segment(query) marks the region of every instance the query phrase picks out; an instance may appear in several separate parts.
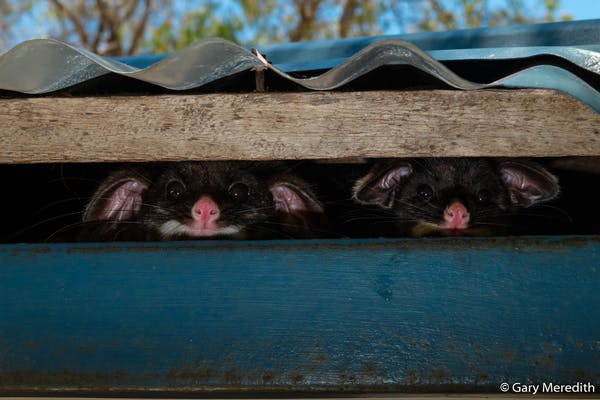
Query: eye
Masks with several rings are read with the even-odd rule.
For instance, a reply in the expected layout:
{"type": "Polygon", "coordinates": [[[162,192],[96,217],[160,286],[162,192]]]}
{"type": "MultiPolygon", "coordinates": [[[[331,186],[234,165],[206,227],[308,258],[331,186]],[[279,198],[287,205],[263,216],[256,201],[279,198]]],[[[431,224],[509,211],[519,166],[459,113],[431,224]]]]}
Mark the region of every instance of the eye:
{"type": "Polygon", "coordinates": [[[422,184],[417,187],[417,193],[419,196],[425,200],[429,201],[433,196],[433,191],[432,187],[426,184],[422,184]]]}
{"type": "Polygon", "coordinates": [[[477,196],[476,198],[479,203],[488,203],[491,199],[491,192],[485,189],[483,189],[478,192],[477,191],[477,196]]]}
{"type": "Polygon", "coordinates": [[[173,180],[168,183],[166,187],[166,195],[168,199],[173,201],[178,199],[184,194],[186,189],[182,182],[175,180],[173,180]]]}
{"type": "Polygon", "coordinates": [[[249,193],[249,189],[247,185],[240,182],[238,182],[231,185],[229,189],[229,194],[231,198],[235,201],[239,203],[243,203],[248,199],[249,193]]]}

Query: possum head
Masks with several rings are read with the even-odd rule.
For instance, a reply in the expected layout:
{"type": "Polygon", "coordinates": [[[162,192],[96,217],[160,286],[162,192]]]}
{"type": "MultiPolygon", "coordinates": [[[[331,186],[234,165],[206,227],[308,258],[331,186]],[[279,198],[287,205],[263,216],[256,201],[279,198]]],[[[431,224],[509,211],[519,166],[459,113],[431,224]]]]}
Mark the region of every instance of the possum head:
{"type": "Polygon", "coordinates": [[[480,158],[453,159],[449,158],[428,158],[390,161],[376,164],[366,176],[358,180],[354,188],[354,199],[363,204],[375,204],[392,211],[402,226],[409,227],[409,233],[415,236],[432,235],[470,235],[491,234],[499,227],[506,225],[506,217],[519,208],[529,207],[538,203],[548,201],[557,196],[559,189],[557,179],[537,163],[524,160],[499,160],[480,158]]]}
{"type": "Polygon", "coordinates": [[[322,213],[321,205],[303,181],[284,177],[268,179],[254,170],[251,164],[238,162],[182,162],[168,164],[149,175],[130,171],[119,171],[107,179],[100,187],[90,202],[84,215],[84,221],[105,221],[109,230],[111,225],[118,229],[128,224],[145,231],[159,240],[232,237],[245,239],[254,227],[282,216],[299,216],[308,211],[322,213]]]}

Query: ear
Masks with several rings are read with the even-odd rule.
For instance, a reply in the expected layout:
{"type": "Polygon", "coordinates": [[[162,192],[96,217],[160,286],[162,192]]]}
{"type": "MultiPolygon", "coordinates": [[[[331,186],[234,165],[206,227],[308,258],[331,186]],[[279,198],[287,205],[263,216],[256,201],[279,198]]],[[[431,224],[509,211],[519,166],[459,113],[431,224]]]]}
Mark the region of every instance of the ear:
{"type": "Polygon", "coordinates": [[[408,162],[400,162],[385,166],[377,165],[365,176],[356,182],[353,191],[353,196],[356,201],[363,204],[376,204],[385,208],[390,208],[393,202],[395,191],[401,183],[413,173],[412,165],[408,162]]]}
{"type": "Polygon", "coordinates": [[[517,160],[513,161],[504,161],[499,164],[499,172],[504,185],[507,189],[509,193],[511,202],[515,205],[524,207],[528,207],[534,204],[551,200],[557,196],[560,190],[557,178],[540,165],[530,161],[517,160]]]}
{"type": "Polygon", "coordinates": [[[328,222],[324,212],[323,207],[314,194],[307,183],[297,177],[288,175],[279,175],[269,180],[269,188],[273,198],[275,213],[276,211],[275,220],[279,225],[280,232],[284,237],[307,238],[321,236],[328,231],[328,222]]]}
{"type": "Polygon", "coordinates": [[[149,183],[140,173],[130,170],[123,170],[117,172],[110,176],[101,184],[92,197],[85,210],[83,218],[84,222],[105,220],[116,221],[122,221],[131,219],[134,215],[138,213],[142,204],[142,195],[147,190],[149,183]]]}
{"type": "Polygon", "coordinates": [[[310,213],[323,213],[323,208],[310,189],[307,184],[296,178],[284,179],[274,179],[269,187],[273,197],[275,211],[287,214],[310,213]]]}

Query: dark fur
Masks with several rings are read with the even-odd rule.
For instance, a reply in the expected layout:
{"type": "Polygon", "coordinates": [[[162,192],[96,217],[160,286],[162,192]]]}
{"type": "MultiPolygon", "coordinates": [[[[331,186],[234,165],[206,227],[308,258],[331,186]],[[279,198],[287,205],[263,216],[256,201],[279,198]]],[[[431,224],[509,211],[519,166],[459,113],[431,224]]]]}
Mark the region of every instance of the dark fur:
{"type": "Polygon", "coordinates": [[[559,191],[557,179],[537,163],[525,160],[506,160],[479,158],[429,158],[423,159],[389,160],[375,164],[366,176],[356,182],[354,190],[354,198],[362,204],[377,205],[392,212],[397,222],[399,234],[415,236],[434,235],[484,235],[509,233],[510,218],[517,210],[555,198],[559,191]],[[462,230],[439,229],[444,211],[453,201],[460,201],[467,209],[470,215],[469,228],[462,230]],[[419,194],[419,189],[425,185],[431,188],[433,195],[429,200],[419,194]],[[484,197],[489,200],[481,201],[484,197]]]}
{"type": "Polygon", "coordinates": [[[196,239],[183,234],[165,235],[159,228],[170,219],[184,223],[191,219],[191,206],[202,196],[209,196],[220,208],[219,223],[224,226],[233,225],[241,227],[239,232],[214,236],[209,238],[227,238],[244,239],[288,237],[310,237],[319,234],[320,228],[325,224],[322,207],[306,182],[285,172],[275,164],[255,164],[244,162],[181,162],[156,165],[142,165],[117,171],[107,178],[100,186],[89,203],[84,214],[84,227],[78,236],[81,241],[145,240],[169,240],[196,239]],[[139,209],[125,210],[123,218],[108,214],[105,209],[107,202],[128,179],[136,183],[136,187],[143,187],[139,209]],[[304,209],[287,209],[285,205],[276,207],[272,191],[282,185],[293,194],[304,209]],[[233,183],[242,183],[248,187],[248,199],[242,202],[234,201],[228,191],[233,183]],[[167,185],[174,181],[182,183],[185,188],[184,194],[178,200],[170,200],[167,195],[167,185]]]}

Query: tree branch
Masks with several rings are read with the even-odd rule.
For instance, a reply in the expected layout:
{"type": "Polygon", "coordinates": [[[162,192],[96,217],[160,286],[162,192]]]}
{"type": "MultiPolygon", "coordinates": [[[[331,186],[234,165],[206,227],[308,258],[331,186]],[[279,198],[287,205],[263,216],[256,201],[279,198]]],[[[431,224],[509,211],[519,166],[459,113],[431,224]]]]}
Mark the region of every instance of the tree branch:
{"type": "Polygon", "coordinates": [[[103,34],[106,28],[105,23],[105,19],[103,16],[105,4],[100,0],[96,0],[96,6],[100,12],[100,16],[98,21],[98,25],[95,37],[92,44],[92,51],[97,53],[100,43],[103,34]]]}
{"type": "Polygon", "coordinates": [[[358,2],[355,0],[347,0],[345,4],[340,18],[339,25],[339,34],[341,38],[347,37],[354,22],[355,21],[356,11],[358,7],[358,2]]]}
{"type": "Polygon", "coordinates": [[[124,15],[121,19],[125,21],[126,21],[132,18],[139,4],[137,0],[132,0],[131,2],[130,0],[130,5],[128,9],[126,10],[124,15]]]}
{"type": "Polygon", "coordinates": [[[309,38],[311,31],[314,26],[316,17],[316,12],[322,1],[323,0],[294,0],[300,19],[296,27],[290,35],[291,42],[309,38]]]}
{"type": "Polygon", "coordinates": [[[55,7],[58,11],[64,13],[67,17],[73,24],[75,28],[77,34],[84,45],[89,46],[88,37],[82,22],[71,10],[62,4],[62,2],[58,0],[50,0],[55,7]]]}
{"type": "Polygon", "coordinates": [[[435,14],[437,15],[437,19],[442,25],[446,30],[456,29],[455,20],[453,13],[448,12],[443,8],[438,0],[429,0],[430,5],[435,14]]]}
{"type": "Polygon", "coordinates": [[[108,37],[106,41],[106,47],[102,52],[103,54],[116,55],[123,55],[123,47],[120,40],[119,31],[123,21],[119,19],[118,10],[108,7],[104,0],[96,0],[96,4],[100,14],[100,19],[103,26],[103,33],[108,32],[108,37]]]}
{"type": "Polygon", "coordinates": [[[129,55],[133,54],[137,48],[145,30],[149,17],[151,10],[151,0],[144,0],[144,10],[143,15],[141,19],[136,26],[134,30],[131,43],[129,49],[127,53],[129,55]]]}

